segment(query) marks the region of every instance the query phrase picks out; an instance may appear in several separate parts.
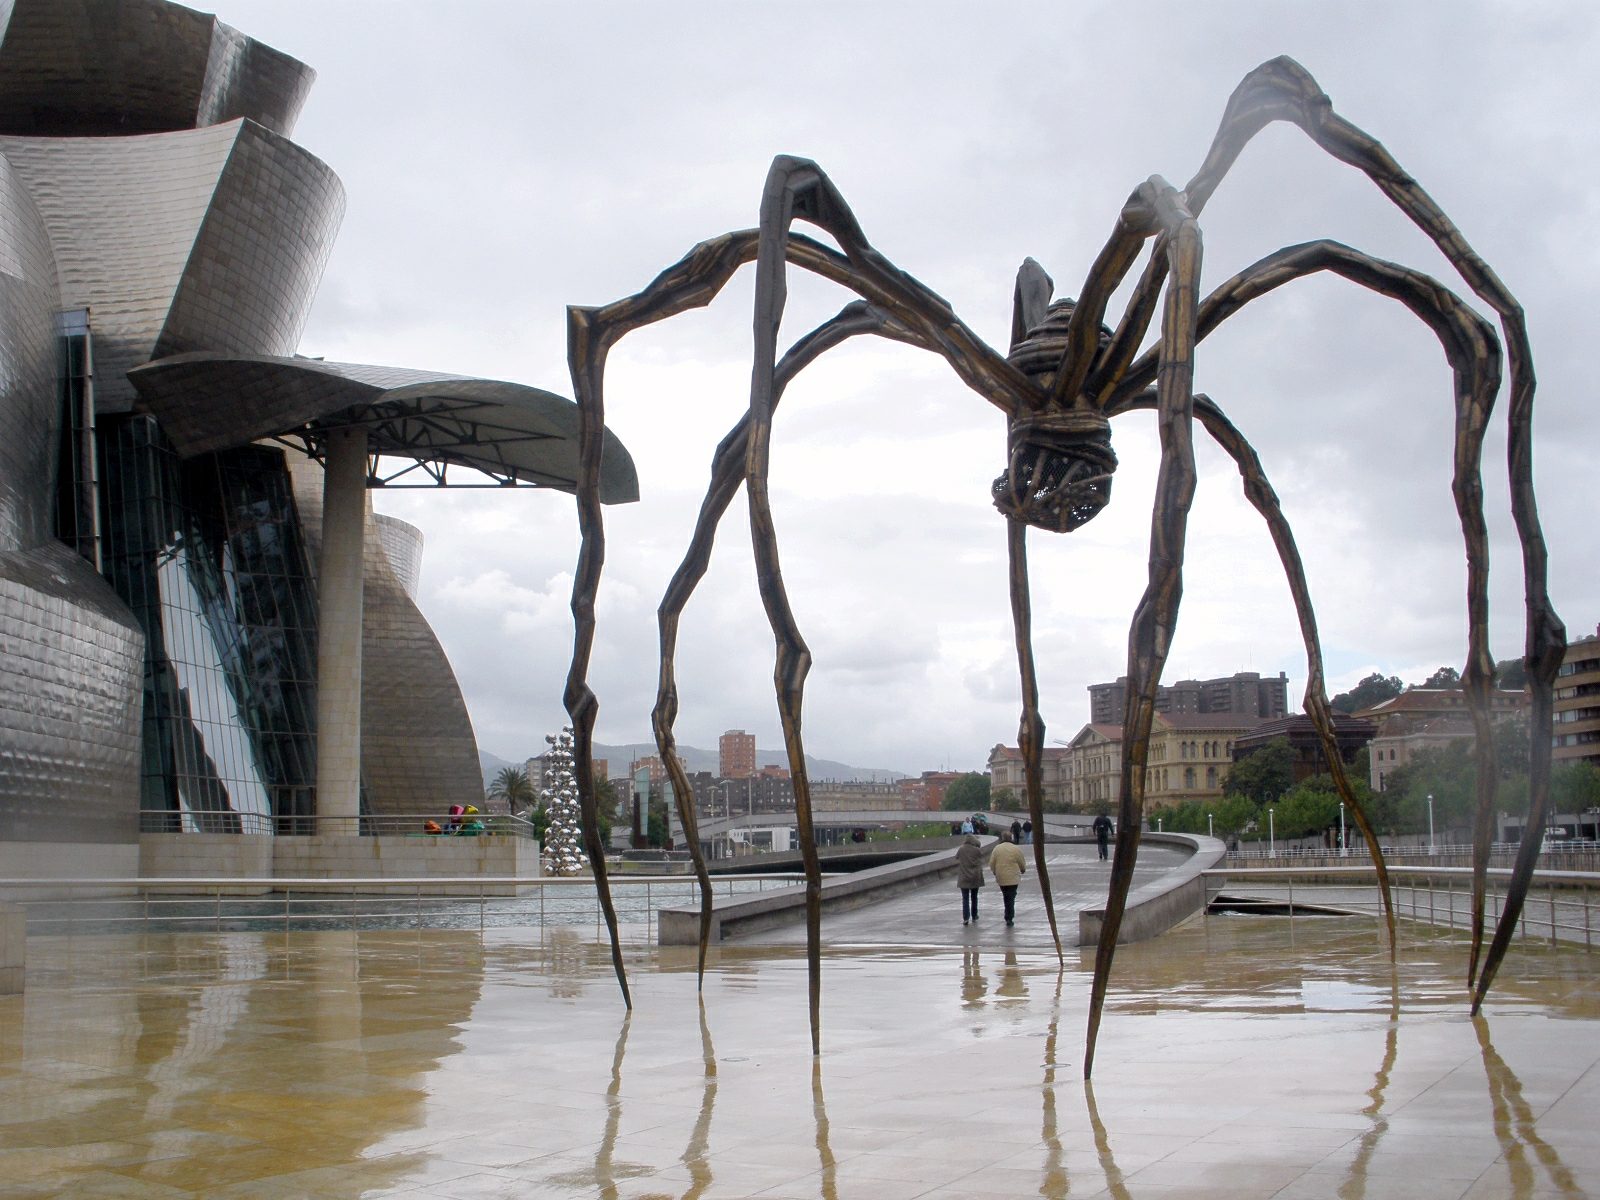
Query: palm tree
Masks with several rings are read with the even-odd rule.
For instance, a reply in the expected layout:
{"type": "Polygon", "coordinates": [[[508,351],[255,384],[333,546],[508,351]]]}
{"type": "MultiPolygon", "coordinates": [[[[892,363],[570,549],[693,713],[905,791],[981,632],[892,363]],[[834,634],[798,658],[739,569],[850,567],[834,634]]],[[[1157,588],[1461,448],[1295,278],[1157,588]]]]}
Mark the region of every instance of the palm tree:
{"type": "Polygon", "coordinates": [[[498,772],[487,790],[487,796],[491,799],[505,801],[511,813],[519,814],[536,805],[538,797],[525,766],[504,767],[498,772]]]}

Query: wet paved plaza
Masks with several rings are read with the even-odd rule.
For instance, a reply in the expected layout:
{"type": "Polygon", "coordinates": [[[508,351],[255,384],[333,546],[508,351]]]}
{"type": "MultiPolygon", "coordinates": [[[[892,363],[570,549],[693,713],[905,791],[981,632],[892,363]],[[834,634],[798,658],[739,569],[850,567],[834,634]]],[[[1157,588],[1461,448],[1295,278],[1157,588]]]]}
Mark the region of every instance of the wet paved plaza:
{"type": "Polygon", "coordinates": [[[867,926],[826,925],[822,1059],[809,1056],[804,955],[795,944],[729,945],[712,951],[702,1005],[697,1003],[692,950],[629,946],[634,1013],[624,1013],[605,948],[587,929],[204,934],[30,939],[28,993],[0,999],[0,1192],[7,1196],[226,1197],[987,1197],[1468,1198],[1600,1196],[1600,958],[1577,949],[1515,949],[1484,1020],[1469,1019],[1463,998],[1464,939],[1452,933],[1406,925],[1394,967],[1369,919],[1212,917],[1120,952],[1092,1087],[1080,1079],[1091,955],[1069,948],[1063,970],[1027,916],[1007,935],[990,887],[981,925],[963,930],[953,888],[906,899],[929,907],[897,936],[883,912],[867,926]]]}

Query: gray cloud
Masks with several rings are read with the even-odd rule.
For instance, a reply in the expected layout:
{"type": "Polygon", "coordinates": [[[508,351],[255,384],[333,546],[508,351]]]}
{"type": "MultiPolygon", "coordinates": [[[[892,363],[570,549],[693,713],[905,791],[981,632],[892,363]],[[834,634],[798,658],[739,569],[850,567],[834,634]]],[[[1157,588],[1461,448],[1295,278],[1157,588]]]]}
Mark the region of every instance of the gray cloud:
{"type": "MultiPolygon", "coordinates": [[[[1596,12],[1585,3],[1437,5],[1085,4],[915,4],[427,4],[238,0],[220,16],[320,70],[297,138],[341,173],[352,203],[304,345],[306,353],[482,374],[566,391],[564,305],[605,302],[637,289],[701,238],[753,224],[767,162],[779,151],[814,156],[837,181],[876,245],[944,296],[982,336],[1004,343],[1015,267],[1032,254],[1073,294],[1133,186],[1154,172],[1180,184],[1201,160],[1229,92],[1246,70],[1289,52],[1436,197],[1526,306],[1541,382],[1536,453],[1557,607],[1580,630],[1595,620],[1591,383],[1583,368],[1595,276],[1596,12]]],[[[1000,419],[934,360],[900,348],[860,345],[827,357],[791,389],[775,424],[773,497],[790,591],[816,655],[805,729],[816,754],[905,770],[979,765],[991,744],[1015,737],[1018,700],[1006,594],[1004,534],[985,493],[1004,452],[1000,419]]],[[[1374,669],[1406,676],[1464,656],[1463,567],[1449,490],[1450,378],[1435,343],[1399,306],[1336,281],[1310,279],[1251,306],[1200,348],[1199,381],[1255,439],[1301,537],[1336,686],[1374,669]]],[[[749,276],[710,309],[630,337],[615,353],[609,418],[637,457],[645,500],[608,513],[609,554],[594,675],[606,741],[642,739],[655,686],[655,605],[689,534],[713,445],[742,409],[750,365],[749,276]]],[[[378,502],[428,534],[422,605],[456,665],[484,747],[506,756],[530,752],[557,723],[571,633],[565,598],[577,541],[571,503],[562,496],[465,492],[380,495],[378,502]]],[[[1131,416],[1114,433],[1123,464],[1112,509],[1070,539],[1030,538],[1041,685],[1052,737],[1074,733],[1086,715],[1085,685],[1124,671],[1126,623],[1142,586],[1156,450],[1150,418],[1131,416]]],[[[1285,244],[1329,236],[1460,284],[1438,252],[1359,175],[1279,126],[1253,143],[1205,212],[1207,287],[1285,244]]],[[[1287,670],[1295,693],[1305,678],[1295,621],[1269,545],[1225,458],[1203,450],[1182,617],[1169,676],[1287,670]]],[[[702,745],[734,726],[776,745],[770,641],[752,577],[745,511],[736,504],[683,637],[681,739],[702,745]]],[[[1495,566],[1495,653],[1519,651],[1521,586],[1498,435],[1485,459],[1495,566]]],[[[801,333],[849,298],[829,286],[796,279],[787,331],[801,333]]]]}

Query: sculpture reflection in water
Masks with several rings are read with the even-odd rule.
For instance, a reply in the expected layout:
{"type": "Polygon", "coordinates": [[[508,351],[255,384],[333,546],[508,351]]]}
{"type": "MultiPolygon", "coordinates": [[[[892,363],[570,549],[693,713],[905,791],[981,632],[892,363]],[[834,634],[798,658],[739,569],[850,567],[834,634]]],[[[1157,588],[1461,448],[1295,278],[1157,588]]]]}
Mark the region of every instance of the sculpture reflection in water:
{"type": "MultiPolygon", "coordinates": [[[[1045,1067],[1042,1085],[1041,1135],[1045,1145],[1045,1157],[1041,1182],[1038,1192],[1041,1196],[1066,1196],[1071,1194],[1071,1181],[1066,1169],[1060,1135],[1060,1121],[1057,1109],[1058,1035],[1062,989],[1065,971],[1064,965],[1058,964],[1053,1004],[1045,1041],[1045,1067]]],[[[1129,1200],[1129,1194],[1111,1148],[1108,1135],[1099,1115],[1090,1079],[1082,1080],[1086,1108],[1106,1194],[1117,1200],[1129,1200]]],[[[1086,1188],[1081,1180],[1079,1188],[1092,1194],[1095,1189],[1091,1180],[1086,1188]]]]}
{"type": "MultiPolygon", "coordinates": [[[[617,1147],[624,1117],[623,1076],[632,1017],[631,1011],[624,1015],[614,1047],[609,1080],[605,1094],[605,1122],[592,1171],[565,1172],[549,1177],[547,1183],[566,1188],[594,1187],[602,1200],[614,1200],[622,1194],[622,1181],[656,1174],[654,1166],[617,1159],[617,1147]]],[[[703,1069],[701,1101],[683,1154],[679,1157],[689,1176],[690,1183],[680,1200],[696,1200],[710,1190],[714,1181],[711,1166],[710,1133],[718,1089],[717,1059],[702,998],[699,1004],[699,1028],[703,1069]]],[[[811,1081],[812,1107],[819,1168],[819,1194],[823,1200],[837,1200],[837,1160],[831,1146],[820,1059],[813,1059],[811,1081]]]]}
{"type": "MultiPolygon", "coordinates": [[[[621,1181],[656,1174],[654,1166],[617,1160],[617,1145],[623,1118],[623,1072],[632,1017],[631,1012],[624,1015],[615,1044],[605,1099],[605,1123],[592,1171],[565,1172],[548,1178],[550,1184],[567,1188],[595,1188],[602,1200],[612,1200],[621,1195],[621,1181]]],[[[709,1136],[717,1092],[717,1067],[715,1053],[702,1001],[698,1017],[704,1070],[701,1102],[684,1151],[680,1158],[690,1177],[690,1185],[682,1194],[683,1200],[692,1200],[705,1194],[713,1183],[709,1146],[709,1136]]]]}
{"type": "MultiPolygon", "coordinates": [[[[1263,517],[1290,587],[1307,654],[1306,712],[1318,730],[1331,775],[1379,870],[1392,954],[1395,921],[1380,846],[1337,752],[1314,612],[1295,540],[1256,452],[1217,402],[1192,391],[1196,345],[1244,306],[1293,281],[1326,272],[1399,302],[1436,336],[1452,369],[1456,413],[1453,488],[1467,560],[1468,648],[1461,682],[1478,733],[1472,948],[1467,971],[1475,1011],[1490,986],[1516,924],[1537,857],[1538,839],[1524,839],[1492,944],[1481,956],[1488,857],[1493,835],[1495,773],[1487,707],[1495,671],[1488,641],[1488,548],[1481,474],[1482,443],[1501,385],[1502,355],[1509,369],[1509,478],[1512,514],[1523,551],[1527,671],[1531,693],[1529,829],[1543,827],[1548,795],[1552,688],[1566,634],[1548,599],[1546,555],[1532,484],[1531,425],[1534,376],[1521,306],[1443,212],[1375,139],[1339,116],[1306,70],[1281,57],[1250,72],[1231,96],[1205,161],[1183,190],[1154,175],[1130,195],[1075,300],[1054,300],[1050,276],[1030,258],[1017,275],[1008,357],[991,350],[940,297],[874,250],[832,180],[813,162],[782,156],[774,161],[762,196],[759,227],[702,242],[640,292],[606,306],[569,308],[569,359],[581,420],[578,511],[582,540],[572,594],[576,639],[564,697],[575,733],[584,831],[624,1002],[631,1004],[600,839],[591,763],[597,700],[587,681],[605,544],[600,499],[605,364],[612,345],[635,329],[711,302],[740,266],[755,259],[755,346],[749,409],[714,452],[710,484],[686,554],[659,607],[660,669],[652,730],[672,783],[701,888],[701,974],[711,925],[711,894],[690,787],[675,750],[675,652],[679,618],[706,569],[719,521],[742,484],[747,495],[758,586],[775,641],[775,687],[791,774],[804,869],[812,1051],[820,1054],[820,876],[801,728],[804,684],[812,660],[785,593],[767,485],[772,414],[790,379],[825,351],[856,335],[875,334],[936,352],[1008,421],[1008,459],[991,492],[1007,523],[1011,601],[1021,689],[1020,741],[1031,821],[1043,828],[1040,756],[1044,733],[1032,645],[1026,529],[1069,532],[1093,518],[1108,501],[1117,460],[1110,443],[1110,419],[1142,409],[1156,412],[1161,451],[1149,546],[1147,587],[1130,624],[1117,842],[1089,1006],[1084,1072],[1090,1075],[1108,980],[1138,854],[1156,690],[1176,631],[1188,517],[1195,486],[1194,421],[1234,460],[1249,501],[1263,517]],[[1474,294],[1499,317],[1501,333],[1444,285],[1422,273],[1325,239],[1287,248],[1260,259],[1202,299],[1200,213],[1247,143],[1267,124],[1290,121],[1331,156],[1360,170],[1436,246],[1474,294]],[[861,297],[777,355],[790,264],[841,285],[861,297]],[[1148,242],[1153,246],[1115,330],[1103,324],[1112,295],[1128,277],[1148,242]],[[831,234],[839,251],[790,230],[798,219],[831,234]],[[1140,353],[1159,310],[1159,336],[1140,353]]],[[[1061,951],[1042,837],[1035,842],[1036,872],[1059,958],[1061,951]]]]}
{"type": "Polygon", "coordinates": [[[1339,1193],[1341,1200],[1358,1200],[1365,1195],[1370,1166],[1379,1145],[1389,1130],[1389,1119],[1385,1104],[1385,1098],[1397,1059],[1400,1016],[1398,975],[1391,966],[1388,1011],[1385,1033],[1384,1052],[1372,1086],[1367,1092],[1368,1102],[1360,1111],[1369,1123],[1358,1139],[1356,1154],[1339,1193]]]}
{"type": "Polygon", "coordinates": [[[1517,1199],[1548,1194],[1580,1200],[1589,1194],[1577,1181],[1571,1169],[1564,1164],[1556,1150],[1538,1134],[1536,1115],[1523,1093],[1521,1082],[1491,1044],[1488,1021],[1480,1015],[1474,1015],[1473,1022],[1489,1087],[1495,1135],[1509,1174],[1510,1194],[1517,1199]],[[1549,1191],[1540,1190],[1530,1153],[1549,1178],[1549,1191]]]}

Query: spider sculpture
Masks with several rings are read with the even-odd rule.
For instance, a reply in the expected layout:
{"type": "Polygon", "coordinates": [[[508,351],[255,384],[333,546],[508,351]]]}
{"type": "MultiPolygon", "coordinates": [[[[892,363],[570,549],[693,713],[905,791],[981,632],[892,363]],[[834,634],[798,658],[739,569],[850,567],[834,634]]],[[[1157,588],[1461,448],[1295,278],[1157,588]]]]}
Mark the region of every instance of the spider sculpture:
{"type": "MultiPolygon", "coordinates": [[[[1530,432],[1534,379],[1522,310],[1445,214],[1375,139],[1339,116],[1311,76],[1293,60],[1278,57],[1251,72],[1234,92],[1200,171],[1180,190],[1156,175],[1134,189],[1075,301],[1052,301],[1053,283],[1036,262],[1026,261],[1017,277],[1009,356],[1000,356],[973,333],[941,298],[876,252],[830,179],[810,161],[779,156],[766,179],[758,227],[702,242],[639,293],[601,308],[569,308],[569,361],[582,418],[578,504],[582,542],[574,586],[575,646],[564,698],[574,726],[585,835],[624,1000],[631,1005],[607,882],[591,780],[596,699],[587,682],[604,545],[599,496],[604,369],[609,348],[631,330],[710,302],[741,264],[756,260],[754,365],[748,412],[721,442],[690,547],[659,608],[661,663],[653,726],[701,884],[701,974],[711,919],[710,883],[699,846],[692,792],[674,751],[676,633],[680,615],[706,569],[719,520],[742,483],[747,493],[759,588],[776,643],[775,687],[791,771],[805,874],[812,1049],[820,1052],[820,881],[801,731],[803,687],[811,659],[787,601],[767,492],[771,415],[788,381],[820,354],[854,335],[872,333],[932,350],[1008,419],[1007,462],[992,491],[1008,529],[1010,590],[1022,691],[1020,737],[1031,820],[1043,828],[1040,759],[1044,730],[1037,706],[1025,540],[1028,527],[1065,533],[1092,519],[1108,501],[1115,467],[1108,422],[1131,409],[1154,409],[1162,451],[1152,519],[1147,586],[1130,628],[1116,855],[1094,973],[1083,1071],[1089,1076],[1111,966],[1139,845],[1154,700],[1178,615],[1187,520],[1195,484],[1192,424],[1197,421],[1236,462],[1246,495],[1265,521],[1291,588],[1309,663],[1305,707],[1320,733],[1330,772],[1369,847],[1384,899],[1391,955],[1395,919],[1379,845],[1336,751],[1314,614],[1295,541],[1257,455],[1216,402],[1191,390],[1196,344],[1245,304],[1292,280],[1326,270],[1400,302],[1435,333],[1452,368],[1456,411],[1453,491],[1468,560],[1469,655],[1461,678],[1478,735],[1472,941],[1467,980],[1476,1013],[1502,960],[1532,875],[1540,839],[1524,839],[1493,940],[1484,952],[1484,903],[1495,777],[1487,708],[1495,672],[1487,638],[1487,543],[1480,467],[1483,438],[1501,382],[1502,343],[1493,326],[1440,283],[1414,270],[1325,239],[1281,249],[1200,297],[1200,212],[1243,148],[1270,121],[1290,121],[1332,156],[1359,169],[1437,245],[1473,293],[1498,316],[1509,373],[1509,470],[1513,515],[1523,549],[1526,604],[1526,663],[1532,695],[1529,829],[1542,828],[1548,795],[1552,687],[1566,635],[1548,600],[1545,551],[1532,484],[1530,432]],[[789,264],[837,282],[860,297],[777,356],[789,264]],[[1116,328],[1102,324],[1109,299],[1150,241],[1154,244],[1116,328]],[[801,219],[832,235],[838,251],[790,230],[801,219]],[[1138,353],[1160,306],[1159,338],[1138,353]]],[[[1033,850],[1052,935],[1061,954],[1042,839],[1033,850]]]]}

